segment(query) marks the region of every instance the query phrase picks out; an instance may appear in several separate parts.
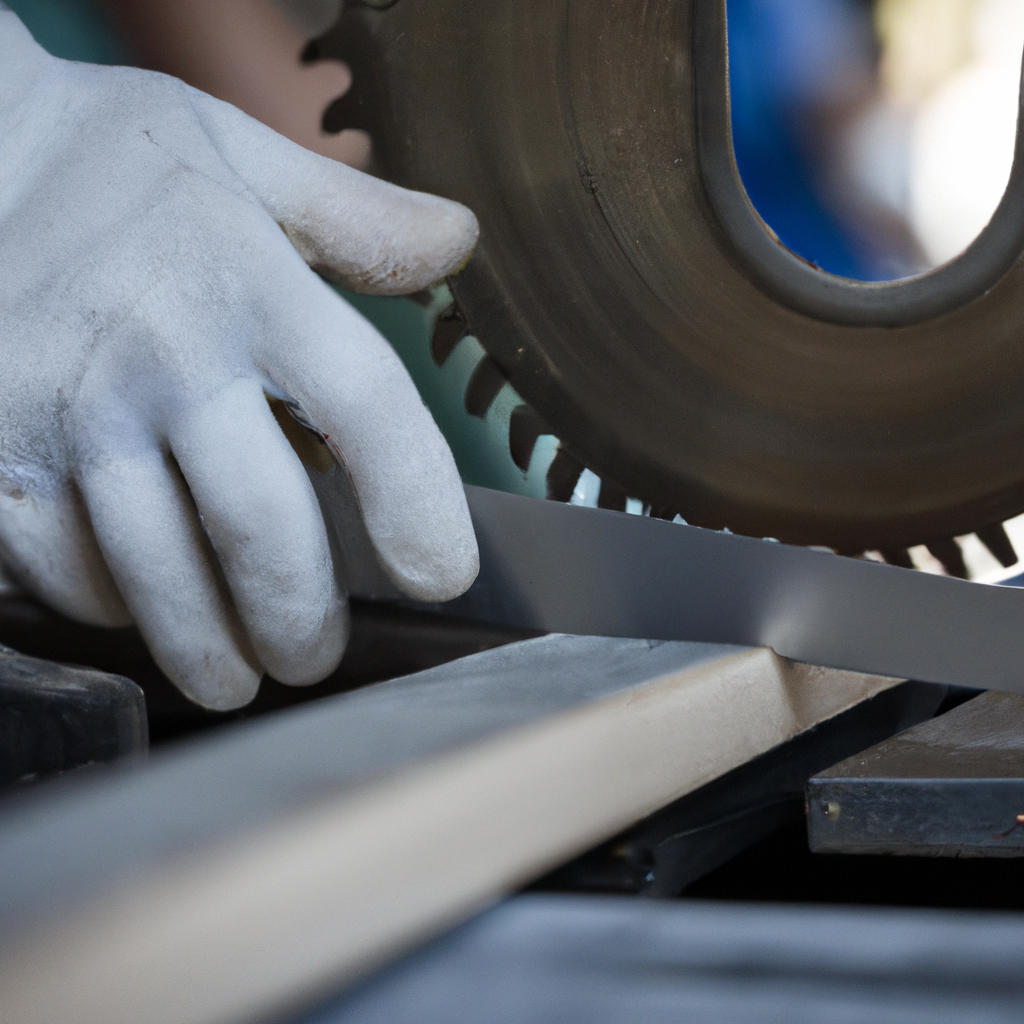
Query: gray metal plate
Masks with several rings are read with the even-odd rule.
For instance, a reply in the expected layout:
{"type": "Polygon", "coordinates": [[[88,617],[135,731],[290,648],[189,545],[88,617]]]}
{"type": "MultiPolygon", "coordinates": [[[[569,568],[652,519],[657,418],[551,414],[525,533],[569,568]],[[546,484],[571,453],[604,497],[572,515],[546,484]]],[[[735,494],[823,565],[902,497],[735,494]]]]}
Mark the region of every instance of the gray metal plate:
{"type": "Polygon", "coordinates": [[[807,787],[808,830],[811,847],[815,852],[961,856],[1024,856],[1024,823],[1016,819],[1024,813],[1024,699],[1015,694],[985,693],[944,714],[850,757],[811,779],[807,787]]]}
{"type": "Polygon", "coordinates": [[[1007,1024],[1020,1021],[1024,982],[1024,922],[1019,915],[822,907],[775,907],[643,901],[624,898],[526,896],[508,902],[300,1021],[304,1024],[498,1024],[715,1024],[799,1022],[814,1024],[1007,1024]]]}
{"type": "Polygon", "coordinates": [[[771,646],[780,655],[813,664],[903,678],[1024,693],[1024,592],[1016,588],[984,585],[808,549],[725,534],[639,516],[515,496],[476,487],[466,488],[480,546],[482,566],[479,578],[464,596],[437,608],[487,621],[567,633],[771,646]]]}

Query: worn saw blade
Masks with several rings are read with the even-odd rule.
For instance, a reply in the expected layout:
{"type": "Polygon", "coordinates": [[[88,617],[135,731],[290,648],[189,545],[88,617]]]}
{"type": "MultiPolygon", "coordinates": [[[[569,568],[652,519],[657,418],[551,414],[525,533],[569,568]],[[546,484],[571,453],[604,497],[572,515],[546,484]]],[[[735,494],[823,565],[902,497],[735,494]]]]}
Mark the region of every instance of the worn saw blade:
{"type": "Polygon", "coordinates": [[[1006,547],[997,525],[1024,510],[1024,262],[1024,162],[1017,158],[1003,203],[984,232],[959,259],[919,278],[874,285],[825,274],[781,247],[750,206],[731,155],[724,0],[388,0],[349,8],[334,39],[353,67],[354,88],[331,115],[336,124],[372,131],[380,171],[402,184],[456,198],[475,210],[483,228],[478,252],[452,287],[465,328],[480,340],[497,370],[516,390],[572,458],[618,490],[702,525],[848,551],[892,550],[939,540],[957,560],[953,537],[993,527],[996,548],[1006,547]]]}

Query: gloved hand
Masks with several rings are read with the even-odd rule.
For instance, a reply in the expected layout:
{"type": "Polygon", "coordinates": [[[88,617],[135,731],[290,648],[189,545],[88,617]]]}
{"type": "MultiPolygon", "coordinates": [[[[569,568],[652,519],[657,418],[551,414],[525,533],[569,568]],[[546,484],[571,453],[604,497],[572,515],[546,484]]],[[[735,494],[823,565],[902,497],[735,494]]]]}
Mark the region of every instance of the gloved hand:
{"type": "Polygon", "coordinates": [[[137,623],[161,669],[195,702],[223,710],[251,700],[264,670],[286,683],[304,685],[328,675],[340,658],[347,636],[345,595],[333,572],[324,523],[308,478],[268,407],[267,395],[293,402],[342,455],[382,567],[401,590],[420,599],[445,600],[465,590],[477,572],[476,545],[454,459],[388,343],[308,267],[359,291],[388,294],[420,289],[464,263],[478,235],[475,217],[459,204],[394,187],[302,149],[235,109],[166,76],[125,68],[104,68],[55,60],[35,44],[14,14],[0,6],[0,558],[22,586],[67,615],[96,624],[137,623]]]}

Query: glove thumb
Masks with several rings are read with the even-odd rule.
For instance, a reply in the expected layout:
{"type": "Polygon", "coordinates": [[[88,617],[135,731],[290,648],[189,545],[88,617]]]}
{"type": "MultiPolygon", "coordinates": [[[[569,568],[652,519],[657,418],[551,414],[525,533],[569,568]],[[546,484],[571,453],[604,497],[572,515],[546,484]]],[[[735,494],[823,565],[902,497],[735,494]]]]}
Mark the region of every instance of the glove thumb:
{"type": "Polygon", "coordinates": [[[400,294],[419,290],[458,270],[467,261],[480,231],[474,214],[461,204],[432,195],[403,189],[300,147],[231,106],[197,92],[194,102],[205,128],[219,150],[315,271],[353,291],[371,294],[400,294]]]}

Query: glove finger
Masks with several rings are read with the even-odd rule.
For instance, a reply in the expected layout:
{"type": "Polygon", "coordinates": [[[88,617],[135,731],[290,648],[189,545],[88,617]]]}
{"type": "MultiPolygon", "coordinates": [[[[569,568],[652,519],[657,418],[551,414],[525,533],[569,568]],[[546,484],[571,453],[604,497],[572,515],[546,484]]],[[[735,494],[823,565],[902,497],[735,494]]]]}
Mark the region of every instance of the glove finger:
{"type": "Polygon", "coordinates": [[[69,617],[89,624],[109,627],[129,625],[132,620],[98,545],[80,494],[72,483],[66,483],[43,496],[28,496],[18,493],[0,492],[0,551],[5,568],[23,589],[56,610],[69,617]]]}
{"type": "Polygon", "coordinates": [[[272,415],[262,389],[253,380],[238,381],[192,409],[170,432],[171,449],[187,482],[237,608],[259,660],[277,680],[297,686],[323,680],[339,663],[347,638],[347,606],[335,579],[325,527],[310,481],[272,415]]]}
{"type": "Polygon", "coordinates": [[[81,486],[104,556],[159,668],[192,700],[208,709],[227,710],[248,704],[256,694],[263,672],[216,570],[214,557],[181,474],[170,457],[154,448],[107,459],[92,459],[81,471],[81,486]]]}
{"type": "Polygon", "coordinates": [[[403,189],[302,148],[233,107],[196,92],[192,103],[218,149],[273,218],[278,222],[310,267],[355,291],[378,294],[398,294],[422,289],[460,268],[467,260],[480,232],[475,216],[465,206],[442,198],[403,189]]]}
{"type": "Polygon", "coordinates": [[[452,454],[400,360],[385,339],[360,315],[323,282],[303,271],[284,283],[294,298],[280,324],[273,324],[261,351],[261,365],[287,398],[298,404],[346,467],[358,498],[365,524],[385,571],[402,591],[420,600],[443,601],[459,595],[471,584],[479,568],[476,541],[459,475],[452,454]]]}

